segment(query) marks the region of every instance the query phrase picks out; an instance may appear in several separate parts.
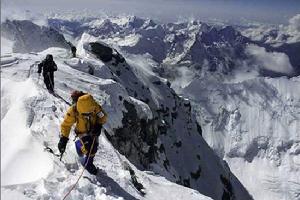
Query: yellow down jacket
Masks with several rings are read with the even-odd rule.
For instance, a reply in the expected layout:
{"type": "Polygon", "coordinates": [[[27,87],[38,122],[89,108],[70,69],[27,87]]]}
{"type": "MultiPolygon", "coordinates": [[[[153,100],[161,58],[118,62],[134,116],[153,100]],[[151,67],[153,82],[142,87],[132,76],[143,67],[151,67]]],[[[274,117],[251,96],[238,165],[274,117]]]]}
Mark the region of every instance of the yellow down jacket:
{"type": "Polygon", "coordinates": [[[62,136],[69,137],[70,131],[74,123],[76,123],[75,131],[78,136],[80,136],[80,134],[87,134],[96,123],[100,123],[102,126],[105,122],[106,124],[107,116],[107,115],[100,105],[98,104],[90,94],[86,94],[80,97],[79,96],[77,103],[71,106],[68,110],[61,125],[61,132],[62,136]]]}

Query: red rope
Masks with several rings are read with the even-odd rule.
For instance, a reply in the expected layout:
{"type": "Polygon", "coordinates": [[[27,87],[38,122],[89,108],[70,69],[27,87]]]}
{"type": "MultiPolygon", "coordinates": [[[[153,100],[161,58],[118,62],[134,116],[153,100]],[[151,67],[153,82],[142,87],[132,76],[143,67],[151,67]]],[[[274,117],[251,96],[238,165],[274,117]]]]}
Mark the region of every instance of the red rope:
{"type": "Polygon", "coordinates": [[[66,198],[71,192],[75,187],[79,181],[83,174],[85,170],[87,165],[90,158],[91,153],[94,145],[95,139],[97,137],[94,137],[92,145],[90,149],[90,150],[87,161],[84,166],[84,167],[80,175],[75,183],[64,197],[63,200],[67,199],[66,198]]]}

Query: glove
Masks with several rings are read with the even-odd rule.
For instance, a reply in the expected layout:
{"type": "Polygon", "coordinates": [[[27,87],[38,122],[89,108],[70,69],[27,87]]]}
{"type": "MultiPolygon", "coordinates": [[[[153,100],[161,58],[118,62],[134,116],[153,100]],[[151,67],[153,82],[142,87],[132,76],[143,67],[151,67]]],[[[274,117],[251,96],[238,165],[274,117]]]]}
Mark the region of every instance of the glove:
{"type": "Polygon", "coordinates": [[[92,131],[92,135],[97,136],[97,137],[100,136],[102,128],[102,125],[97,123],[94,127],[92,131]]]}
{"type": "Polygon", "coordinates": [[[61,154],[63,154],[65,151],[67,143],[69,139],[66,137],[62,136],[61,135],[60,140],[58,144],[58,148],[61,154]]]}

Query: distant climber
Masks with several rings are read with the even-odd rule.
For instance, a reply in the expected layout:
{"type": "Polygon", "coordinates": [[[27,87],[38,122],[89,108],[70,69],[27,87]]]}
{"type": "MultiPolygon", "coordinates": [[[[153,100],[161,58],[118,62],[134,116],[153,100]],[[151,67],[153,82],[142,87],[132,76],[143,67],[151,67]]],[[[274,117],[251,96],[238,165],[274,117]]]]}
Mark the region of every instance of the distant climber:
{"type": "Polygon", "coordinates": [[[76,52],[77,50],[75,46],[72,46],[71,48],[72,56],[75,57],[76,57],[76,52]]]}
{"type": "Polygon", "coordinates": [[[75,58],[76,57],[76,53],[77,49],[76,48],[71,42],[67,42],[71,49],[72,57],[75,58]]]}
{"type": "Polygon", "coordinates": [[[52,93],[54,92],[54,71],[57,71],[57,66],[53,59],[53,56],[50,54],[48,54],[44,60],[39,64],[38,65],[38,71],[39,75],[42,71],[43,72],[44,82],[49,92],[52,93]]]}
{"type": "Polygon", "coordinates": [[[102,125],[107,121],[107,115],[100,105],[95,101],[91,94],[85,93],[77,90],[72,92],[71,96],[73,104],[68,110],[61,125],[61,131],[60,140],[58,144],[58,148],[61,154],[63,154],[65,150],[68,140],[71,128],[75,123],[75,133],[78,138],[75,142],[76,151],[79,156],[79,159],[82,165],[86,166],[86,170],[91,174],[96,175],[98,170],[93,163],[94,157],[97,151],[98,145],[98,138],[101,133],[102,125]]]}

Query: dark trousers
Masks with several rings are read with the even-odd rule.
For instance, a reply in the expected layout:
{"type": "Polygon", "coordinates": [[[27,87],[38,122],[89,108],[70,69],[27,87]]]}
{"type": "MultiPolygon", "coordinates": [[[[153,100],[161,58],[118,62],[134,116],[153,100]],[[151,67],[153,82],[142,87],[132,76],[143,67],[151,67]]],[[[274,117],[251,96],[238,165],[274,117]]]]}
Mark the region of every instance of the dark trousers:
{"type": "Polygon", "coordinates": [[[97,151],[98,145],[98,139],[96,136],[94,143],[93,148],[91,149],[93,142],[93,138],[95,137],[90,136],[86,136],[82,138],[77,140],[75,143],[77,153],[79,156],[80,161],[83,166],[87,165],[86,166],[86,170],[91,174],[96,175],[97,173],[97,169],[93,163],[94,157],[97,151]],[[91,150],[91,154],[90,152],[91,150]],[[89,156],[90,154],[90,158],[89,156]]]}
{"type": "Polygon", "coordinates": [[[45,84],[48,90],[53,92],[54,90],[54,74],[53,72],[49,72],[47,73],[43,73],[44,81],[45,84]]]}

